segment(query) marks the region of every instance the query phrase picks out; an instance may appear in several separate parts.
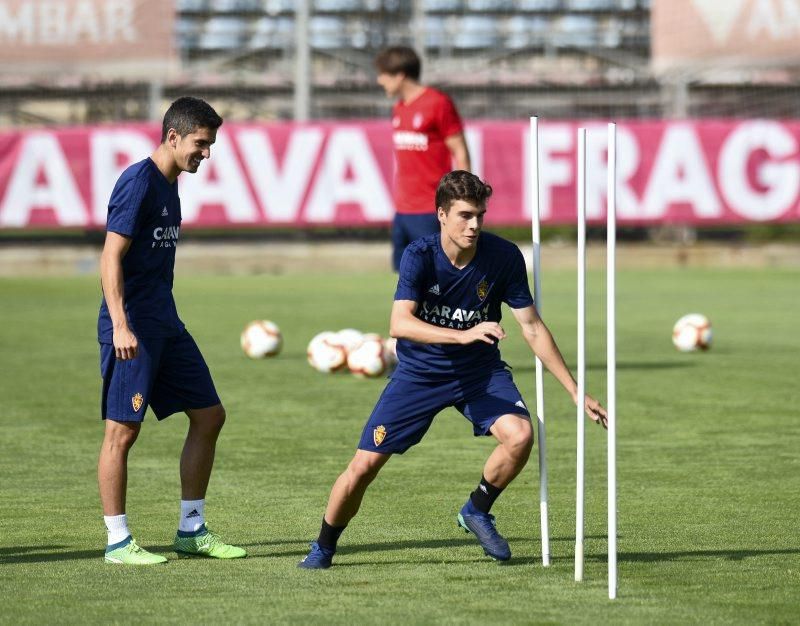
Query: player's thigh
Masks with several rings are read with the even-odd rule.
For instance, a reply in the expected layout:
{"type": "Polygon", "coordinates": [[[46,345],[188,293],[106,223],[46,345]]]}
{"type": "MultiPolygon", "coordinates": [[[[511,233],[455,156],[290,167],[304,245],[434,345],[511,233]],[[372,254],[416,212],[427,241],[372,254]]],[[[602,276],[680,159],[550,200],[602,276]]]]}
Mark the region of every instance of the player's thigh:
{"type": "Polygon", "coordinates": [[[429,428],[436,414],[454,402],[452,383],[421,383],[392,379],[388,383],[371,414],[363,430],[358,449],[383,454],[401,454],[421,440],[429,428]]]}
{"type": "Polygon", "coordinates": [[[113,344],[100,343],[101,376],[103,381],[101,396],[101,418],[121,422],[141,422],[144,418],[147,407],[151,405],[154,383],[156,377],[163,348],[160,342],[139,337],[139,346],[136,358],[125,360],[117,360],[113,344]]]}
{"type": "Polygon", "coordinates": [[[151,407],[159,420],[177,412],[184,412],[195,409],[208,409],[221,404],[207,364],[194,340],[187,331],[171,339],[166,343],[153,389],[151,407]]]}
{"type": "Polygon", "coordinates": [[[518,416],[524,420],[530,420],[530,414],[524,401],[509,372],[503,368],[492,372],[489,376],[465,385],[464,390],[464,400],[455,406],[473,425],[474,436],[487,436],[493,434],[492,428],[499,419],[508,415],[518,416]]]}

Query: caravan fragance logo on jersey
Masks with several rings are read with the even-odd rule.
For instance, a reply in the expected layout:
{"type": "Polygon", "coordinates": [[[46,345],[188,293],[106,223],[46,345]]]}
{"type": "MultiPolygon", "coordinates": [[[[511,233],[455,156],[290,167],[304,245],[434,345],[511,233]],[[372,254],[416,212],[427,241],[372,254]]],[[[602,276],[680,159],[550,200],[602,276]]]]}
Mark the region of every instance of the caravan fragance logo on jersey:
{"type": "Polygon", "coordinates": [[[158,227],[153,230],[153,240],[151,248],[172,248],[176,247],[179,236],[180,228],[179,226],[170,226],[166,227],[158,227]]]}
{"type": "Polygon", "coordinates": [[[421,309],[419,309],[417,314],[420,319],[429,323],[449,328],[458,329],[468,329],[478,324],[483,321],[488,321],[489,304],[479,309],[471,310],[443,305],[435,305],[431,306],[427,301],[423,301],[421,309]]]}

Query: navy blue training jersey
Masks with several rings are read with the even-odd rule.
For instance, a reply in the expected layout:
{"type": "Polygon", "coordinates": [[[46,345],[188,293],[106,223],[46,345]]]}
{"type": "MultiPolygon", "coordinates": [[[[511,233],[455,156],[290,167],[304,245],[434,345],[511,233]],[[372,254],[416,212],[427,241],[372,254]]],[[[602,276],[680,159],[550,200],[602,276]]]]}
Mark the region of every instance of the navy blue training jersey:
{"type": "MultiPolygon", "coordinates": [[[[181,214],[177,182],[170,183],[151,159],[147,158],[128,167],[118,179],[109,201],[106,230],[131,238],[131,245],[122,260],[124,283],[124,299],[129,326],[138,337],[167,337],[179,335],[185,328],[178,315],[172,292],[175,256],[181,221],[181,214]]],[[[98,318],[98,339],[107,344],[112,341],[112,323],[104,297],[98,318]]]]}
{"type": "MultiPolygon", "coordinates": [[[[478,239],[476,254],[470,263],[462,269],[454,267],[442,249],[440,232],[416,240],[407,247],[401,260],[398,283],[394,299],[415,301],[418,305],[414,315],[421,320],[437,326],[459,330],[466,330],[484,321],[500,322],[502,302],[517,310],[533,304],[523,257],[516,245],[492,234],[482,232],[478,239]]],[[[492,370],[505,365],[501,360],[498,345],[476,342],[468,345],[446,344],[423,344],[400,338],[397,343],[399,365],[391,377],[403,380],[420,381],[436,381],[486,375],[492,370]]]]}

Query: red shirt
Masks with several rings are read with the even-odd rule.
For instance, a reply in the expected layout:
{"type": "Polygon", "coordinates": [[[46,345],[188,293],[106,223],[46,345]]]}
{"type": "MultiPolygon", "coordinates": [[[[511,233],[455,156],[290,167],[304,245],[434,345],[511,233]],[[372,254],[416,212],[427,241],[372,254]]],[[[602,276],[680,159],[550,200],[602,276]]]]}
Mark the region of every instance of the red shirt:
{"type": "Polygon", "coordinates": [[[445,138],[464,132],[462,122],[453,103],[447,95],[428,86],[421,95],[407,105],[401,100],[396,103],[393,110],[393,142],[396,160],[396,172],[394,184],[394,196],[397,213],[417,214],[435,211],[434,201],[436,188],[441,177],[452,170],[452,159],[451,154],[444,142],[445,138]]]}

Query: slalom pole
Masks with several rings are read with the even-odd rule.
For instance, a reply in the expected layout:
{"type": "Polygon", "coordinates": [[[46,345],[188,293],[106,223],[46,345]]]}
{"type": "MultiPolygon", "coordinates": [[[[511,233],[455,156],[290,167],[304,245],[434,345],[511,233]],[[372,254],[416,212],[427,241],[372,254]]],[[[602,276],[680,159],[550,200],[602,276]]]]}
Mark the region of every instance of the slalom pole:
{"type": "MultiPolygon", "coordinates": [[[[549,528],[548,517],[548,491],[544,402],[543,366],[538,356],[535,360],[537,430],[540,486],[540,515],[542,558],[542,564],[546,567],[550,565],[549,528]]],[[[542,312],[542,296],[540,270],[540,249],[541,245],[540,228],[539,160],[538,141],[538,117],[532,116],[530,120],[529,146],[530,152],[529,180],[530,184],[529,197],[532,221],[533,274],[534,282],[534,302],[540,316],[542,312]]]]}
{"type": "Polygon", "coordinates": [[[616,312],[615,308],[616,290],[615,272],[616,264],[616,171],[617,161],[616,157],[617,147],[616,124],[608,123],[607,241],[607,402],[608,426],[607,441],[608,509],[608,589],[609,599],[615,599],[617,595],[617,515],[616,502],[617,498],[616,465],[616,312]]]}
{"type": "Polygon", "coordinates": [[[583,580],[584,561],[584,495],[585,421],[584,410],[586,393],[585,340],[585,322],[586,308],[585,304],[586,286],[586,128],[578,128],[577,196],[577,352],[577,425],[576,480],[576,518],[574,566],[575,572],[575,581],[579,582],[583,580]]]}

